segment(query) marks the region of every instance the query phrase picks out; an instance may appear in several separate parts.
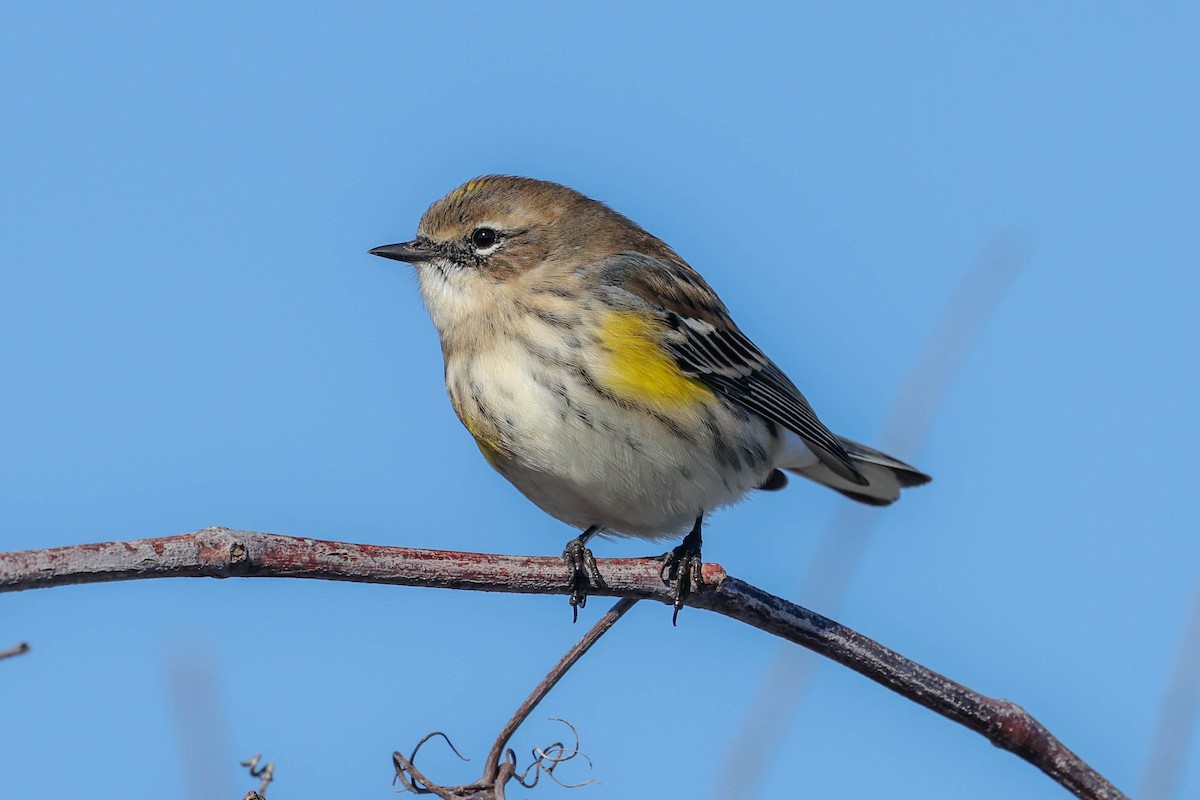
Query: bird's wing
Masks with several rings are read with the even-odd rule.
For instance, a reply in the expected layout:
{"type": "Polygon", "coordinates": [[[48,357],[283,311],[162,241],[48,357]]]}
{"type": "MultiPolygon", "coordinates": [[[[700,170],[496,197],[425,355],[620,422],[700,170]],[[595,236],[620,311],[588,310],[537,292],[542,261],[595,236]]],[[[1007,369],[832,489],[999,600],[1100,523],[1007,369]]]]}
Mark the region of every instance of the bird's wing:
{"type": "Polygon", "coordinates": [[[603,286],[632,295],[661,319],[666,329],[664,343],[682,372],[701,381],[737,405],[798,434],[826,466],[845,479],[860,485],[868,484],[834,434],[822,424],[807,401],[790,379],[737,328],[719,298],[702,277],[668,249],[661,259],[635,253],[622,253],[598,264],[596,277],[603,286]]]}

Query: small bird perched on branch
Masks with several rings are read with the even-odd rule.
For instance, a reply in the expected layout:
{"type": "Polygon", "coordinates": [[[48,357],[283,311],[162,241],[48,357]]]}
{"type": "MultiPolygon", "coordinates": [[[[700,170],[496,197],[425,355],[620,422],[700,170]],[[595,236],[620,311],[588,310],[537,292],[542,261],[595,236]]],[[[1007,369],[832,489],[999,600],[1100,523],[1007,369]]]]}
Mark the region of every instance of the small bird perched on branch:
{"type": "Polygon", "coordinates": [[[599,575],[587,541],[597,533],[663,539],[689,531],[681,544],[663,556],[662,578],[673,588],[676,616],[687,595],[700,583],[701,530],[705,513],[738,501],[754,489],[777,490],[787,485],[786,471],[804,476],[865,504],[887,505],[898,499],[901,489],[926,483],[931,478],[893,457],[831,433],[788,377],[740,331],[717,295],[700,276],[666,244],[605,205],[559,184],[518,177],[490,176],[471,180],[434,203],[421,218],[415,240],[373,248],[372,254],[412,264],[417,270],[420,290],[442,341],[447,391],[456,412],[489,463],[541,509],[583,532],[566,547],[576,614],[599,575]]]}

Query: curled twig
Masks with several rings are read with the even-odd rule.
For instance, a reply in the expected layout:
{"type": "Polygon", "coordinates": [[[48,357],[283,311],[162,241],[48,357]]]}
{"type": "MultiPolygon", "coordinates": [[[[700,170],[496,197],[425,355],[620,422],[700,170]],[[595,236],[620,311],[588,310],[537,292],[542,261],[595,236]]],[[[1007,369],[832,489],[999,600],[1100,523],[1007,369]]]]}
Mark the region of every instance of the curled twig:
{"type": "Polygon", "coordinates": [[[393,785],[401,784],[400,792],[410,792],[416,794],[436,794],[444,796],[440,791],[442,788],[428,780],[415,766],[415,760],[422,746],[432,738],[440,737],[457,757],[464,762],[471,760],[459,752],[447,735],[440,731],[435,731],[426,735],[415,745],[411,754],[406,757],[398,752],[393,752],[393,763],[395,770],[393,785]]]}
{"type": "Polygon", "coordinates": [[[521,704],[503,727],[485,761],[483,773],[476,783],[458,786],[441,786],[430,781],[415,766],[415,759],[422,745],[435,736],[442,737],[460,759],[466,760],[442,732],[429,733],[419,741],[408,758],[398,752],[392,753],[395,772],[393,785],[399,784],[402,792],[436,795],[444,800],[460,798],[487,798],[503,800],[505,784],[514,779],[526,788],[534,788],[543,773],[560,785],[569,788],[595,783],[594,779],[578,784],[565,784],[554,774],[558,765],[582,756],[591,768],[591,761],[580,750],[577,730],[570,723],[558,718],[551,718],[566,724],[574,736],[574,744],[569,750],[561,741],[533,750],[531,765],[520,771],[515,751],[508,747],[509,740],[538,704],[567,672],[638,600],[623,597],[561,658],[521,704]]]}
{"type": "MultiPolygon", "coordinates": [[[[523,773],[513,775],[525,788],[534,788],[543,772],[563,788],[579,788],[587,785],[600,783],[597,779],[591,778],[583,782],[571,784],[565,783],[555,774],[555,770],[559,765],[577,758],[583,758],[589,769],[594,768],[591,759],[579,749],[580,741],[577,729],[569,721],[555,717],[550,719],[564,724],[569,728],[574,739],[574,743],[569,750],[562,742],[556,742],[542,748],[535,748],[531,751],[532,761],[529,767],[523,773]],[[532,779],[528,777],[530,772],[534,773],[532,779]]],[[[515,754],[510,748],[507,752],[515,764],[515,754]]]]}
{"type": "Polygon", "coordinates": [[[241,766],[247,767],[252,777],[260,779],[260,785],[257,791],[253,791],[247,794],[243,800],[250,798],[257,798],[261,800],[265,797],[267,786],[273,781],[274,763],[268,762],[260,768],[261,754],[256,753],[249,760],[240,762],[241,766]]]}
{"type": "Polygon", "coordinates": [[[442,732],[433,732],[422,738],[408,757],[397,751],[393,753],[394,778],[393,785],[399,784],[398,792],[424,795],[431,794],[446,800],[505,800],[505,785],[512,779],[529,790],[536,787],[542,775],[547,775],[557,784],[566,788],[576,788],[600,782],[593,778],[579,783],[566,783],[554,773],[560,765],[581,757],[591,769],[591,759],[581,751],[578,733],[575,727],[565,720],[558,718],[550,719],[564,723],[570,729],[575,743],[569,748],[561,741],[531,750],[531,762],[524,770],[520,769],[515,751],[510,748],[505,749],[497,766],[495,777],[490,780],[483,778],[473,783],[455,786],[442,786],[433,782],[416,767],[414,761],[422,745],[433,737],[441,737],[460,759],[467,760],[442,732]]]}
{"type": "Polygon", "coordinates": [[[464,762],[470,762],[469,758],[461,754],[446,734],[440,731],[434,731],[424,737],[417,743],[408,759],[410,762],[414,761],[420,749],[426,742],[435,737],[440,737],[457,757],[464,762]]]}

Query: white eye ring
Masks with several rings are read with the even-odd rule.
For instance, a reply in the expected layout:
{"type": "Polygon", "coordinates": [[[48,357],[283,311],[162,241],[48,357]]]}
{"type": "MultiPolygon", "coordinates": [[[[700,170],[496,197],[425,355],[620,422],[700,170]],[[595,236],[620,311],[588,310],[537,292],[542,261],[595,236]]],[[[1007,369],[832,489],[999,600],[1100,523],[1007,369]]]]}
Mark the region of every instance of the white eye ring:
{"type": "Polygon", "coordinates": [[[474,230],[469,237],[472,245],[475,249],[477,254],[483,255],[491,252],[501,243],[503,236],[496,228],[485,225],[481,225],[474,230]]]}

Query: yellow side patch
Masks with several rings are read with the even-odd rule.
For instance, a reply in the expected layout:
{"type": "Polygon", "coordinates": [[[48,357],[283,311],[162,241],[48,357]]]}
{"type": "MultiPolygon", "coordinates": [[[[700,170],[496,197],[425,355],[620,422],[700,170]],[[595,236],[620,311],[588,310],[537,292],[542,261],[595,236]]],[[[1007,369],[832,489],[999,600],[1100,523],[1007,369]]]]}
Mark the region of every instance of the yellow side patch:
{"type": "Polygon", "coordinates": [[[475,441],[481,453],[489,465],[496,469],[502,453],[499,449],[489,442],[480,438],[476,438],[475,441]]]}
{"type": "Polygon", "coordinates": [[[610,353],[602,387],[621,397],[637,403],[662,407],[688,406],[703,402],[712,396],[711,390],[699,380],[686,376],[671,357],[659,344],[659,337],[653,323],[636,314],[627,312],[608,313],[600,326],[600,342],[610,353]]]}
{"type": "Polygon", "coordinates": [[[485,459],[493,468],[497,468],[497,462],[507,455],[506,451],[496,440],[489,426],[481,426],[464,414],[459,408],[453,396],[451,396],[451,403],[461,421],[473,438],[485,459]]]}

